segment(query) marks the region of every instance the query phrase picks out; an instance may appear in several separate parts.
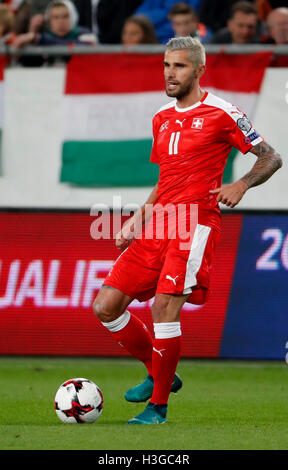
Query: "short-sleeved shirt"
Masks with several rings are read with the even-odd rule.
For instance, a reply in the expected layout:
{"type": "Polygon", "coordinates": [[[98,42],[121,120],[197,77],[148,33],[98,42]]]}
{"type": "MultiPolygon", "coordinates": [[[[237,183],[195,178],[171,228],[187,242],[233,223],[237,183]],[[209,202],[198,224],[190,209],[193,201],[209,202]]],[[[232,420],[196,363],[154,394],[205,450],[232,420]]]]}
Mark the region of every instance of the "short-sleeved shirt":
{"type": "Polygon", "coordinates": [[[156,203],[165,204],[193,203],[198,204],[200,223],[211,226],[217,230],[220,230],[220,212],[217,200],[217,195],[208,192],[222,185],[223,174],[229,153],[233,146],[244,154],[264,139],[255,130],[246,115],[236,106],[218,97],[211,93],[205,92],[203,98],[192,106],[185,108],[178,108],[176,99],[163,107],[153,116],[153,145],[150,160],[159,164],[160,170],[156,203]]]}

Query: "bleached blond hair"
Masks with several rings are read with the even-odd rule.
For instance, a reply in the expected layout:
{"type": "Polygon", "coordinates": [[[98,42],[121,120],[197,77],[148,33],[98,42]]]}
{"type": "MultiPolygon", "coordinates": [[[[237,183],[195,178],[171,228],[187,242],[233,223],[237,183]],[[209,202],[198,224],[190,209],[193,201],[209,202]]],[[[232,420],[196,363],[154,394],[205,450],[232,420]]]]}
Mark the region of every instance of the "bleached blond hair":
{"type": "Polygon", "coordinates": [[[169,40],[166,45],[166,50],[174,51],[177,50],[189,50],[189,58],[193,64],[194,68],[198,68],[201,65],[205,65],[206,61],[206,56],[205,49],[203,45],[198,38],[188,36],[186,37],[176,37],[169,40]]]}

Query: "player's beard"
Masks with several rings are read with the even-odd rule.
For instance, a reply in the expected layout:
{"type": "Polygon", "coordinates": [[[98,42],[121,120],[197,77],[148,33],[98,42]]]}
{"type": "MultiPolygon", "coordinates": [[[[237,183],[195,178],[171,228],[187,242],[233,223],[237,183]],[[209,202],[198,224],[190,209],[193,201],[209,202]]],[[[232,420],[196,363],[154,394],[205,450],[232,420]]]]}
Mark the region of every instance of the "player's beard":
{"type": "Polygon", "coordinates": [[[167,96],[175,98],[179,100],[185,97],[190,94],[194,88],[196,79],[197,77],[197,73],[198,72],[194,71],[192,77],[189,78],[189,81],[185,82],[182,85],[181,83],[179,87],[177,90],[173,90],[173,91],[168,90],[167,85],[166,86],[166,92],[167,96]]]}

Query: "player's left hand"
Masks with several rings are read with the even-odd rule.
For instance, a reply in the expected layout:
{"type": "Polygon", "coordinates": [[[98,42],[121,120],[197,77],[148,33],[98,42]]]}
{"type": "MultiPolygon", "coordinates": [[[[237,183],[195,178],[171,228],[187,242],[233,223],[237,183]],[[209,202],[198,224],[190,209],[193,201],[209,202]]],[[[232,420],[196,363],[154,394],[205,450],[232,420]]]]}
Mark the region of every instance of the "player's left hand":
{"type": "Polygon", "coordinates": [[[231,208],[235,207],[240,201],[244,195],[248,188],[248,187],[244,181],[240,180],[230,185],[225,185],[215,189],[208,191],[212,194],[217,194],[217,201],[222,203],[231,208]]]}

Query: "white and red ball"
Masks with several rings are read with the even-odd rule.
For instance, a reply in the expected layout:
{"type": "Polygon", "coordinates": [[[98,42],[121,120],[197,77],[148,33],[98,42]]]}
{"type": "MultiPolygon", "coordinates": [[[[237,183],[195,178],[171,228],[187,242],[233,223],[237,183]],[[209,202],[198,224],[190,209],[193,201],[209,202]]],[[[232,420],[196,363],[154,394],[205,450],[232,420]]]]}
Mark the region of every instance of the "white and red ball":
{"type": "Polygon", "coordinates": [[[66,423],[94,423],[100,416],[103,409],[103,396],[101,390],[93,381],[83,378],[74,378],[66,381],[60,386],[56,393],[54,401],[54,406],[56,413],[60,420],[66,423]]]}

